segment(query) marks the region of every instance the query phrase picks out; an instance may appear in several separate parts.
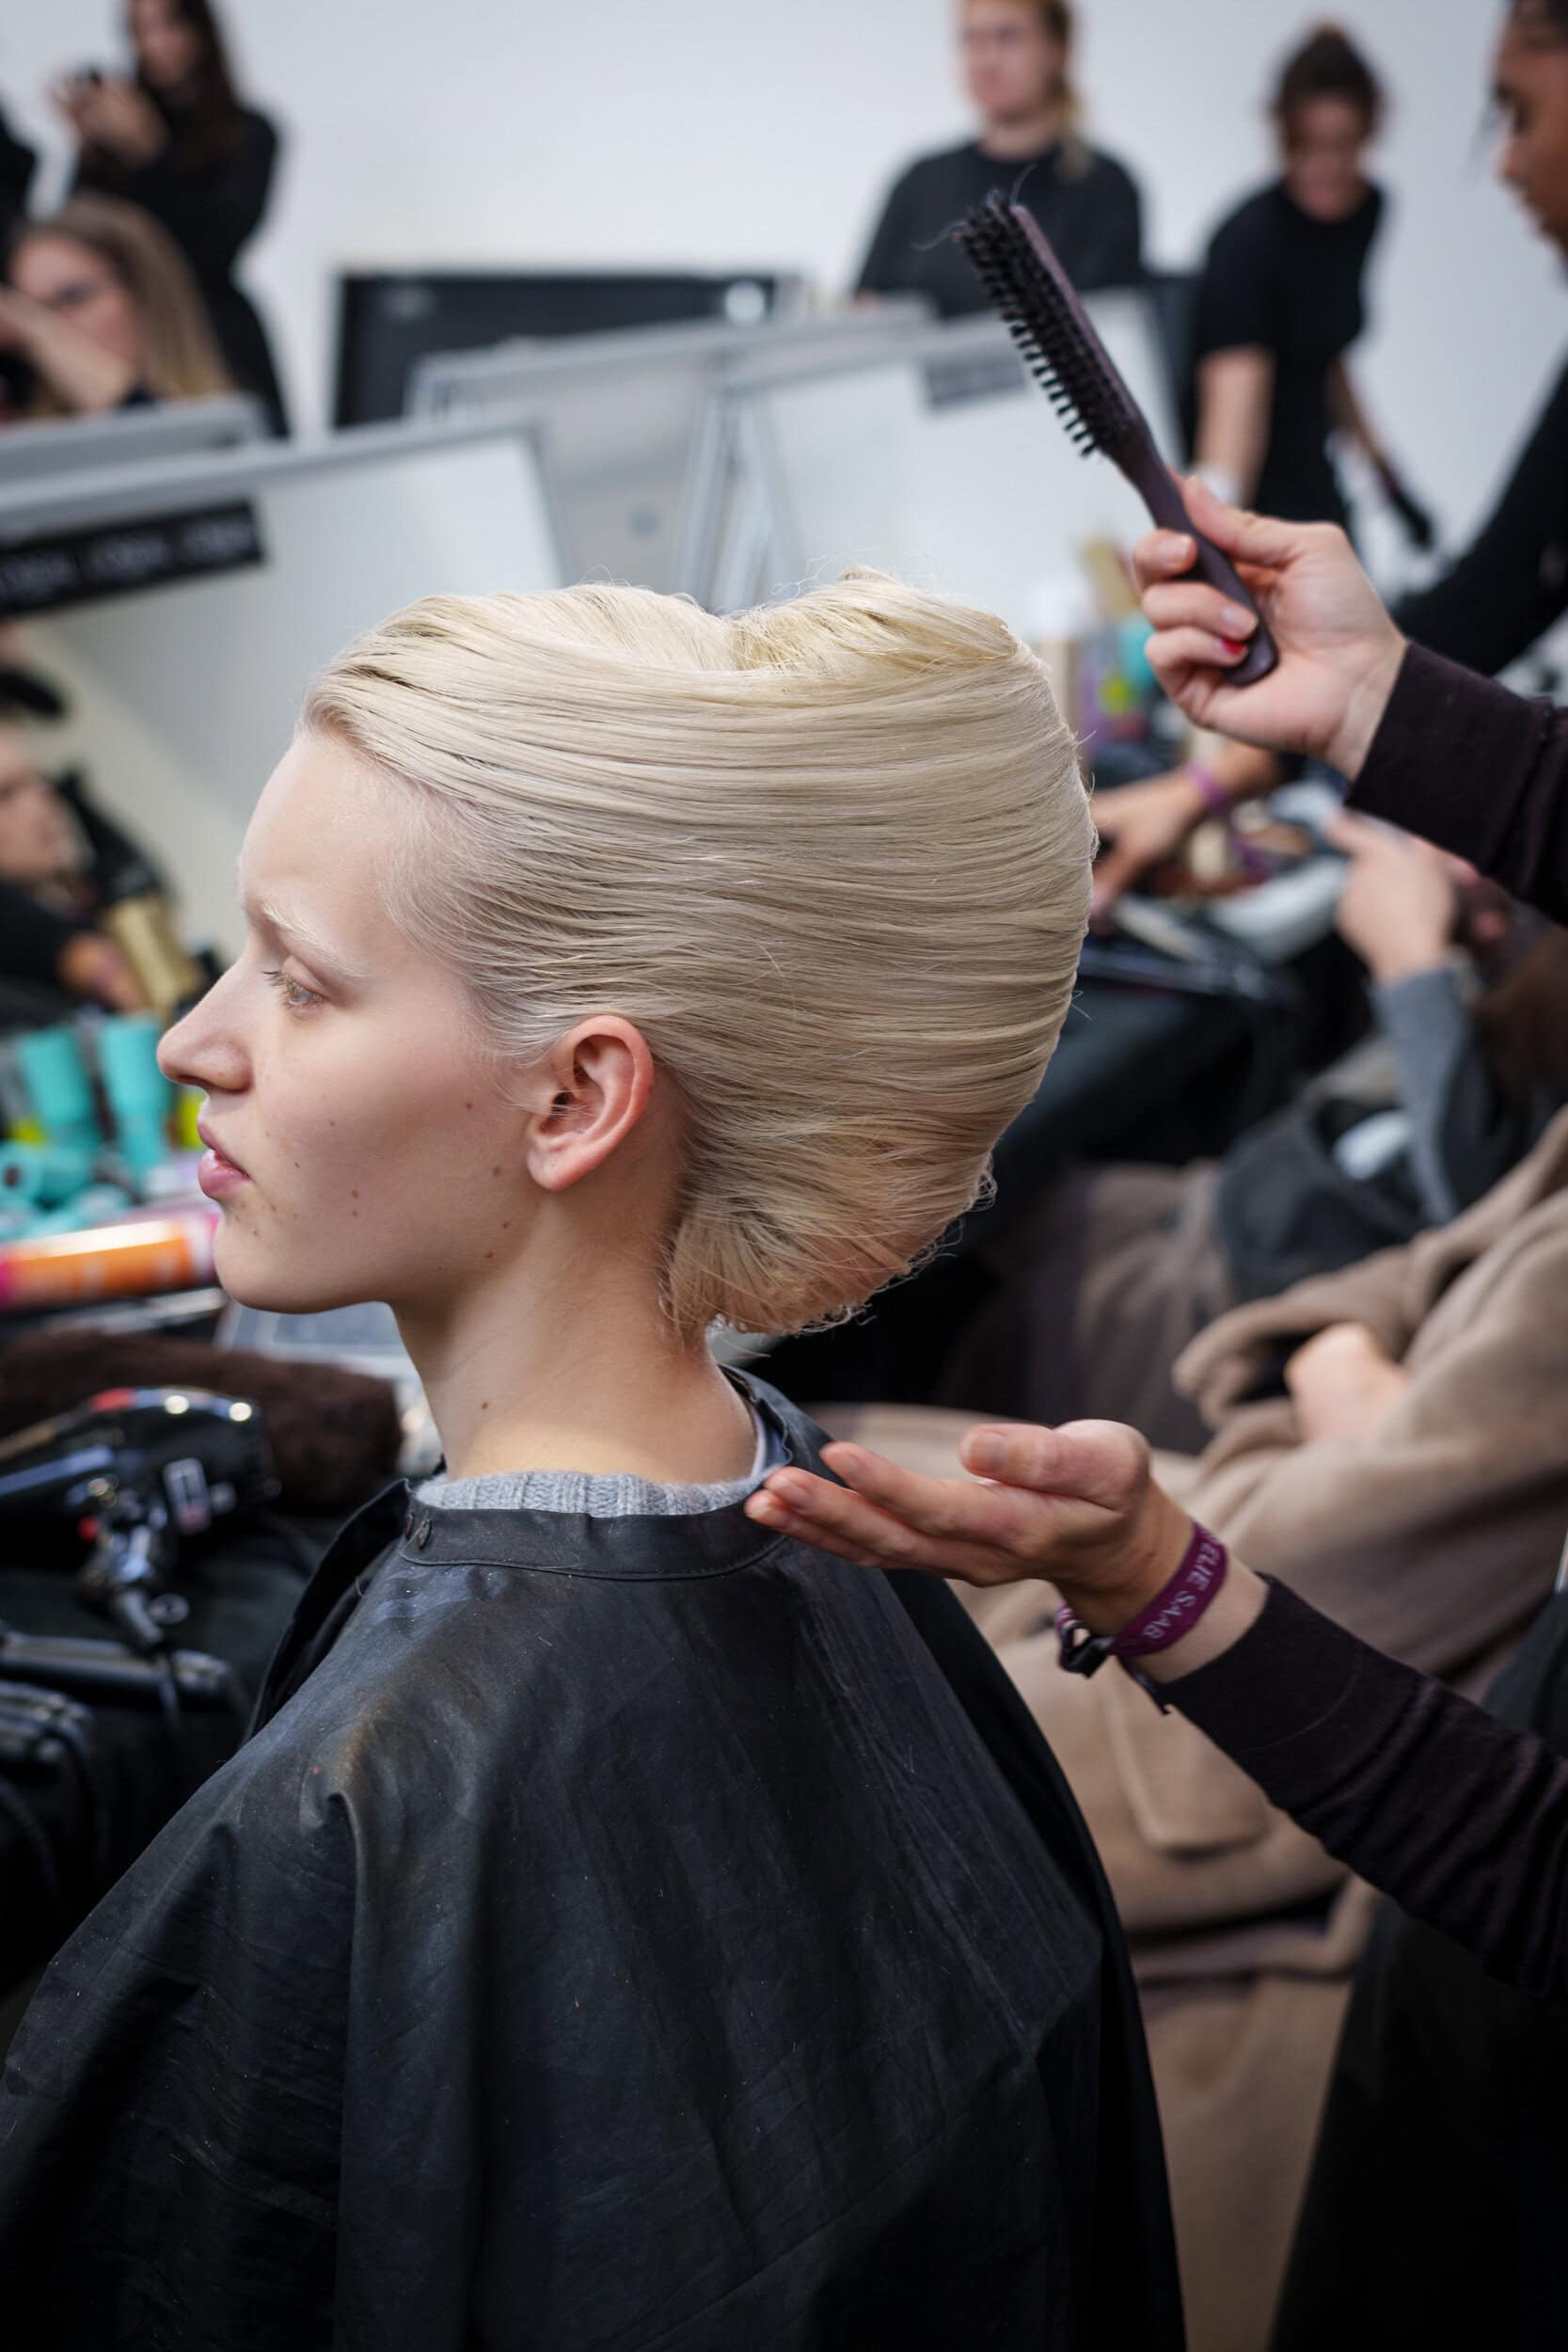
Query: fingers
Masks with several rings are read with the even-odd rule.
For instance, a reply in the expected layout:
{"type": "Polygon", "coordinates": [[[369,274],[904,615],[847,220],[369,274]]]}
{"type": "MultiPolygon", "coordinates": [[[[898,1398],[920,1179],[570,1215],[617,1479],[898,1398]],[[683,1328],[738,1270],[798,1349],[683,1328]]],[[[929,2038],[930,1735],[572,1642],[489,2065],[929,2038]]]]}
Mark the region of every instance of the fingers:
{"type": "Polygon", "coordinates": [[[1171,691],[1170,675],[1193,670],[1226,671],[1234,669],[1248,650],[1244,644],[1196,627],[1185,626],[1161,630],[1148,641],[1146,651],[1149,664],[1167,691],[1171,691]]]}
{"type": "Polygon", "coordinates": [[[1164,585],[1151,586],[1143,598],[1145,615],[1156,630],[1193,626],[1220,638],[1240,642],[1249,639],[1258,628],[1258,615],[1250,608],[1227,597],[1221,591],[1195,578],[1164,585]]]}
{"type": "Polygon", "coordinates": [[[1347,856],[1359,857],[1374,845],[1376,837],[1373,828],[1364,819],[1342,809],[1321,831],[1325,841],[1347,856]]]}
{"type": "MultiPolygon", "coordinates": [[[[969,1546],[938,1540],[860,1494],[800,1470],[777,1470],[745,1503],[747,1514],[756,1522],[862,1566],[916,1570],[936,1575],[984,1581],[985,1561],[969,1546]]],[[[935,1488],[940,1483],[897,1473],[903,1490],[935,1488]]],[[[928,1499],[916,1495],[917,1504],[929,1509],[928,1499]]],[[[839,1451],[858,1454],[861,1449],[846,1448],[839,1451]]]]}
{"type": "Polygon", "coordinates": [[[1121,1509],[1147,1483],[1150,1453],[1146,1441],[1132,1429],[1111,1422],[1084,1421],[1053,1429],[1022,1424],[990,1426],[970,1431],[960,1444],[960,1459],[974,1475],[1059,1500],[1073,1500],[1113,1511],[1121,1509]]]}
{"type": "Polygon", "coordinates": [[[1139,878],[1144,864],[1132,851],[1111,846],[1096,861],[1091,875],[1091,920],[1100,921],[1139,878]]]}
{"type": "Polygon", "coordinates": [[[1133,548],[1132,559],[1135,578],[1140,591],[1146,592],[1155,583],[1180,578],[1191,571],[1196,560],[1196,544],[1191,534],[1164,531],[1156,531],[1144,535],[1133,548]]]}
{"type": "Polygon", "coordinates": [[[1250,513],[1220,500],[1200,476],[1193,475],[1183,484],[1186,506],[1196,528],[1235,560],[1263,568],[1281,568],[1299,559],[1310,549],[1313,538],[1320,536],[1334,526],[1294,524],[1250,513]]]}

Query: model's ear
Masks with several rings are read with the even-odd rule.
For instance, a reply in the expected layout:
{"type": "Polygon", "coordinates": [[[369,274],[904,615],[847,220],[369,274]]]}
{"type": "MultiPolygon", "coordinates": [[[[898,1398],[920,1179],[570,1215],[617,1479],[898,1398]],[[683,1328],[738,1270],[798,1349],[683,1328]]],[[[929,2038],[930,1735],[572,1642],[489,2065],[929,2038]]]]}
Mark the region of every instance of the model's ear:
{"type": "Polygon", "coordinates": [[[545,1191],[562,1191],[602,1165],[634,1129],[646,1109],[654,1089],[654,1059],[645,1040],[632,1024],[614,1014],[590,1016],[561,1040],[532,1073],[532,1088],[539,1099],[528,1120],[527,1165],[531,1177],[545,1191]]]}

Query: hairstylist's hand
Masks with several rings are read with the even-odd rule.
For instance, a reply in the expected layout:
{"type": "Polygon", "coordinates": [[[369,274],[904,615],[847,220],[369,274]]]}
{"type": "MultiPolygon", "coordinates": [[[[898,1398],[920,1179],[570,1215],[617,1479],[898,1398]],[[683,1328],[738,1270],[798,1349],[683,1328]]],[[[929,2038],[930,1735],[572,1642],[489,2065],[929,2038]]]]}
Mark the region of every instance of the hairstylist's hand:
{"type": "Polygon", "coordinates": [[[776,1470],[746,1502],[752,1518],[861,1565],[911,1569],[983,1586],[1044,1576],[1058,1584],[1088,1624],[1108,1613],[1116,1624],[1127,1622],[1176,1573],[1191,1537],[1191,1522],[1151,1479],[1148,1446],[1133,1430],[1110,1422],[1085,1421],[1054,1430],[1023,1424],[977,1427],[964,1436],[959,1457],[973,1477],[945,1481],[904,1470],[858,1444],[834,1443],[823,1454],[843,1487],[794,1468],[776,1470]]]}
{"type": "Polygon", "coordinates": [[[1196,477],[1183,485],[1192,520],[1231,558],[1259,605],[1279,652],[1278,667],[1259,684],[1239,691],[1227,679],[1257,626],[1251,616],[1196,578],[1183,578],[1196,558],[1192,540],[1183,534],[1157,531],[1138,542],[1133,560],[1146,611],[1155,631],[1147,650],[1164,689],[1194,723],[1271,750],[1315,755],[1352,779],[1359,773],[1398,675],[1405,643],[1364,573],[1344,533],[1334,526],[1289,524],[1244,513],[1221,501],[1196,477]]]}
{"type": "Polygon", "coordinates": [[[0,282],[0,347],[16,350],[26,358],[70,412],[80,414],[107,413],[120,403],[135,383],[135,369],[122,358],[107,350],[43,305],[0,282]]]}
{"type": "Polygon", "coordinates": [[[1093,812],[1102,846],[1093,871],[1093,912],[1097,920],[1147,872],[1174,857],[1210,811],[1203,794],[1189,771],[1178,771],[1094,794],[1093,812]]]}
{"type": "Polygon", "coordinates": [[[91,930],[75,933],[66,944],[57,961],[57,977],[62,987],[70,993],[119,1011],[145,1010],[148,1001],[127,958],[115,941],[91,930]]]}
{"type": "Polygon", "coordinates": [[[1393,983],[1443,964],[1454,936],[1465,885],[1475,879],[1472,867],[1424,841],[1392,827],[1344,813],[1326,829],[1326,837],[1352,859],[1336,914],[1338,931],[1380,983],[1393,983]]]}
{"type": "Polygon", "coordinates": [[[154,160],[168,144],[168,131],[159,111],[142,88],[133,81],[107,76],[98,83],[68,85],[56,90],[56,99],[84,146],[113,155],[135,169],[154,160]]]}

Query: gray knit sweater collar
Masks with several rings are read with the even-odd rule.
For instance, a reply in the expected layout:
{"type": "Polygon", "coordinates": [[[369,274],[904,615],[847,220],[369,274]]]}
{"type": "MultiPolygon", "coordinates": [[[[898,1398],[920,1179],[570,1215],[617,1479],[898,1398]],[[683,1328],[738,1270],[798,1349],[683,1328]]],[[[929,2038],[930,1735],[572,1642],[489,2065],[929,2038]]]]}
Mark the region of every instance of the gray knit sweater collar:
{"type": "Polygon", "coordinates": [[[751,1470],[737,1480],[708,1485],[661,1485],[634,1475],[538,1470],[494,1474],[455,1481],[436,1477],[426,1481],[417,1489],[418,1502],[440,1509],[558,1513],[594,1518],[688,1516],[720,1511],[739,1504],[785,1456],[783,1445],[753,1406],[752,1410],[757,1446],[751,1470]]]}

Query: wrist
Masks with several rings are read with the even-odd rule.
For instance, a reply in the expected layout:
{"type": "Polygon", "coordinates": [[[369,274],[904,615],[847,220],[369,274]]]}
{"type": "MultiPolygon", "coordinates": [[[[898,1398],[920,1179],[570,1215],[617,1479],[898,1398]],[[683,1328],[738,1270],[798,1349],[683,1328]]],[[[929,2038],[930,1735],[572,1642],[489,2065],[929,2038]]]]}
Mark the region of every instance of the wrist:
{"type": "Polygon", "coordinates": [[[1397,683],[1407,648],[1407,640],[1390,626],[1371,660],[1354,682],[1338,724],[1323,751],[1328,766],[1354,784],[1363,769],[1397,683]]]}
{"type": "Polygon", "coordinates": [[[1120,1632],[1154,1600],[1180,1569],[1193,1539],[1195,1522],[1157,1486],[1150,1483],[1135,1524],[1122,1545],[1115,1571],[1099,1573],[1092,1583],[1077,1581],[1066,1570],[1053,1577],[1065,1601],[1093,1635],[1114,1635],[1120,1632]]]}
{"type": "Polygon", "coordinates": [[[1217,771],[1200,758],[1191,758],[1179,773],[1195,805],[1196,820],[1210,816],[1227,823],[1234,811],[1235,802],[1232,793],[1217,771]]]}
{"type": "Polygon", "coordinates": [[[1366,959],[1371,978],[1379,987],[1390,987],[1442,968],[1447,961],[1449,950],[1449,934],[1413,939],[1403,942],[1381,943],[1366,959]]]}

